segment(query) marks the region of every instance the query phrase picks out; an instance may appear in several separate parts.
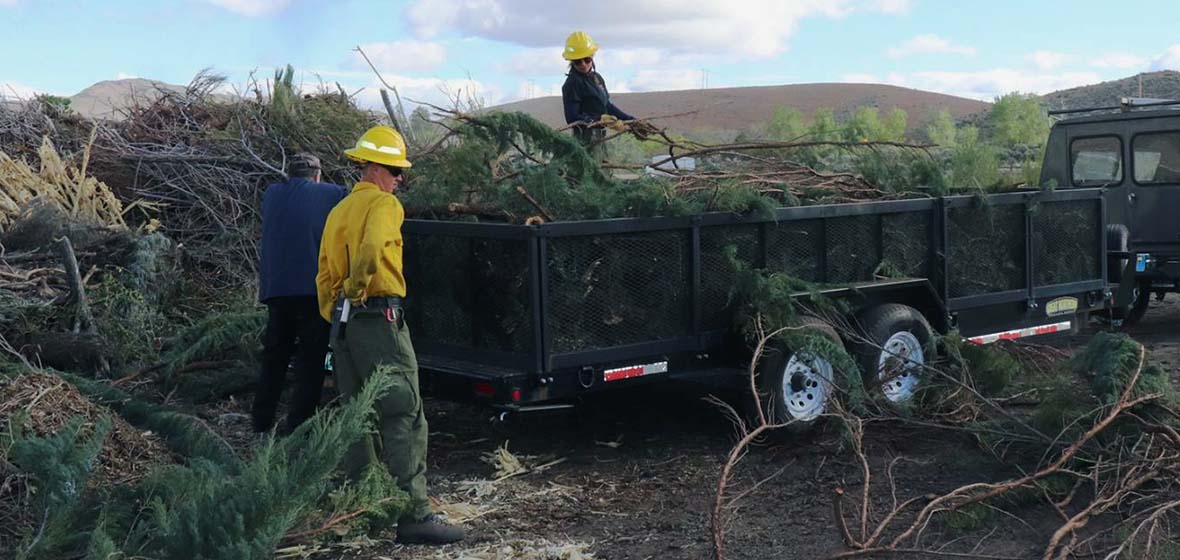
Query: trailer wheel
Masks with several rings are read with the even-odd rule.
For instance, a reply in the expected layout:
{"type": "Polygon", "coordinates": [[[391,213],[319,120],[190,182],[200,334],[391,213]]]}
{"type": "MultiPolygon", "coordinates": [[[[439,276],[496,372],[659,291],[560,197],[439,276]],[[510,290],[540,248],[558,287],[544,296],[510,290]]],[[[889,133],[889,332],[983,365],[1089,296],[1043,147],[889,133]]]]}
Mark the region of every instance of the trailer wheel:
{"type": "MultiPolygon", "coordinates": [[[[796,432],[807,431],[816,425],[823,414],[827,412],[836,394],[834,384],[834,368],[829,361],[821,357],[779,346],[776,352],[767,355],[760,365],[760,384],[763,392],[769,393],[768,405],[772,423],[790,423],[789,428],[796,432]]],[[[806,327],[837,344],[841,344],[839,337],[828,323],[813,317],[801,317],[796,326],[806,327]]]]}
{"type": "Polygon", "coordinates": [[[1151,297],[1151,283],[1141,282],[1136,284],[1133,290],[1132,303],[1127,309],[1112,309],[1113,316],[1117,319],[1122,319],[1122,327],[1128,327],[1132,326],[1140,321],[1146,313],[1151,297]]]}
{"type": "MultiPolygon", "coordinates": [[[[1107,224],[1106,235],[1107,250],[1125,253],[1128,251],[1130,234],[1128,228],[1122,224],[1107,224]]],[[[1122,258],[1108,257],[1107,268],[1107,277],[1109,282],[1113,283],[1117,283],[1121,282],[1124,271],[1129,261],[1129,258],[1122,258]]]]}
{"type": "Polygon", "coordinates": [[[906,305],[889,303],[876,306],[863,313],[859,319],[861,334],[866,340],[855,344],[857,360],[866,375],[866,384],[879,387],[888,402],[900,404],[911,400],[921,385],[924,364],[934,359],[933,331],[927,320],[919,311],[906,305]]]}

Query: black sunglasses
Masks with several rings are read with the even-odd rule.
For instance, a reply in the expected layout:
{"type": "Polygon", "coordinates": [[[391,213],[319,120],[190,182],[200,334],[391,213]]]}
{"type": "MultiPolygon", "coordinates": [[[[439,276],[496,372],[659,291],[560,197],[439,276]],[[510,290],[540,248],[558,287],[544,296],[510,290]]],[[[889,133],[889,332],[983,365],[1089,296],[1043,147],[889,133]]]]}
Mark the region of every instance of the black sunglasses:
{"type": "Polygon", "coordinates": [[[578,59],[573,62],[576,64],[589,64],[593,63],[593,58],[591,57],[585,57],[587,58],[578,59]]]}
{"type": "Polygon", "coordinates": [[[397,177],[401,176],[403,173],[403,168],[391,166],[383,165],[381,166],[386,169],[392,176],[397,177]]]}

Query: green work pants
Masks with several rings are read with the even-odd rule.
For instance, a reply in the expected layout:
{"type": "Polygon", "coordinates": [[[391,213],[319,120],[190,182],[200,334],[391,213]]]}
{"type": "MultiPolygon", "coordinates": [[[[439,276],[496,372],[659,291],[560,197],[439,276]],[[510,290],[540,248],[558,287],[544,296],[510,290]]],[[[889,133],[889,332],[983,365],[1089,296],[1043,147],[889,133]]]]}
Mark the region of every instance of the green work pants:
{"type": "Polygon", "coordinates": [[[353,447],[346,459],[345,470],[351,478],[358,479],[368,465],[377,460],[383,461],[401,489],[413,499],[413,509],[408,517],[416,521],[431,513],[427,499],[425,474],[428,430],[419,389],[417,362],[402,310],[375,307],[354,309],[344,330],[332,342],[338,388],[345,399],[352,398],[380,365],[389,366],[395,381],[392,389],[376,403],[378,433],[371,437],[365,437],[353,447]]]}

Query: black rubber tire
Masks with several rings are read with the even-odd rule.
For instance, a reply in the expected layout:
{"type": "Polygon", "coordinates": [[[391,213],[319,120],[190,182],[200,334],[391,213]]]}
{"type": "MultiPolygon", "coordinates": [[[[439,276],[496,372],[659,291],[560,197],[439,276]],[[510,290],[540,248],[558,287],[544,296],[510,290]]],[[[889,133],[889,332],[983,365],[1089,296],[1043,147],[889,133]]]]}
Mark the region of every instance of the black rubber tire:
{"type": "MultiPolygon", "coordinates": [[[[763,405],[768,415],[768,421],[772,423],[785,423],[795,419],[786,404],[785,400],[786,396],[783,390],[785,368],[794,352],[790,349],[780,345],[766,349],[766,354],[759,365],[759,390],[763,396],[763,405]]],[[[841,339],[831,325],[820,319],[808,316],[799,317],[795,326],[808,327],[836,344],[842,344],[841,339]]],[[[808,432],[820,423],[823,417],[819,416],[809,420],[797,420],[786,426],[791,432],[798,433],[808,432]]],[[[827,391],[828,398],[836,398],[837,394],[833,391],[827,391]]],[[[823,410],[828,410],[826,403],[823,410]]]]}
{"type": "MultiPolygon", "coordinates": [[[[1106,237],[1107,251],[1127,252],[1129,247],[1129,238],[1130,236],[1128,228],[1122,224],[1108,224],[1106,228],[1106,237]]],[[[1107,278],[1109,283],[1120,283],[1123,273],[1129,261],[1129,258],[1122,258],[1108,257],[1107,262],[1107,278]]]]}
{"type": "Polygon", "coordinates": [[[909,331],[923,348],[924,363],[930,363],[935,357],[934,332],[926,318],[916,309],[902,304],[886,303],[868,309],[858,316],[860,335],[867,340],[853,344],[853,353],[864,375],[865,387],[871,390],[881,390],[878,374],[882,348],[894,334],[904,331],[909,331]]]}
{"type": "Polygon", "coordinates": [[[1124,328],[1132,326],[1139,322],[1143,317],[1146,314],[1152,295],[1149,283],[1139,283],[1138,288],[1137,296],[1133,301],[1131,305],[1122,315],[1122,327],[1124,328]]]}

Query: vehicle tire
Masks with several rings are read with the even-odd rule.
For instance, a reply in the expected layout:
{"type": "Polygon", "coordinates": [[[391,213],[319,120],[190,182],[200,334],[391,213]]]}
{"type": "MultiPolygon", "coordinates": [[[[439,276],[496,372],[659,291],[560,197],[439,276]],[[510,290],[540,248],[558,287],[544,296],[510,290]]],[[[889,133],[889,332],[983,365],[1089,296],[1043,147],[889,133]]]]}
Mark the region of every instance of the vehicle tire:
{"type": "MultiPolygon", "coordinates": [[[[787,428],[796,433],[808,431],[818,424],[823,414],[829,411],[832,399],[836,398],[834,367],[828,360],[802,352],[797,352],[783,346],[769,348],[759,367],[759,383],[761,392],[769,396],[763,401],[768,413],[768,421],[775,423],[790,423],[787,428]]],[[[841,344],[840,338],[832,327],[826,322],[814,317],[801,317],[796,326],[806,327],[837,344],[841,344]]]]}
{"type": "Polygon", "coordinates": [[[1146,313],[1151,299],[1151,291],[1149,283],[1138,283],[1135,288],[1131,305],[1126,309],[1121,309],[1113,310],[1117,319],[1121,315],[1123,328],[1132,326],[1140,321],[1146,313]]]}
{"type": "MultiPolygon", "coordinates": [[[[1129,247],[1129,238],[1130,236],[1128,228],[1122,224],[1108,224],[1106,230],[1106,239],[1107,251],[1127,252],[1129,247]]],[[[1108,257],[1107,262],[1107,278],[1109,283],[1117,283],[1121,281],[1123,272],[1129,262],[1129,258],[1120,258],[1108,257]]]]}
{"type": "Polygon", "coordinates": [[[924,375],[924,366],[935,358],[934,332],[926,318],[914,308],[900,304],[889,303],[876,306],[862,313],[859,318],[860,334],[865,340],[854,345],[855,358],[865,374],[866,388],[879,387],[887,401],[893,404],[901,404],[911,400],[919,389],[924,375]]]}

